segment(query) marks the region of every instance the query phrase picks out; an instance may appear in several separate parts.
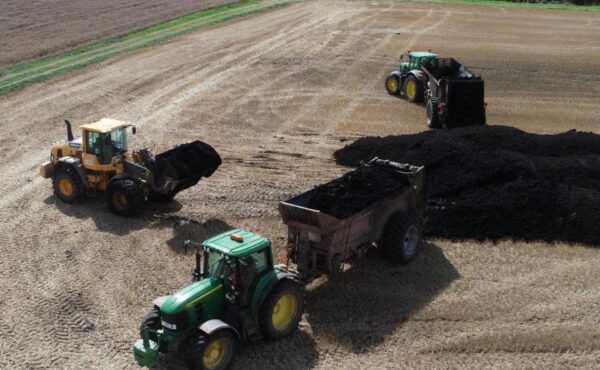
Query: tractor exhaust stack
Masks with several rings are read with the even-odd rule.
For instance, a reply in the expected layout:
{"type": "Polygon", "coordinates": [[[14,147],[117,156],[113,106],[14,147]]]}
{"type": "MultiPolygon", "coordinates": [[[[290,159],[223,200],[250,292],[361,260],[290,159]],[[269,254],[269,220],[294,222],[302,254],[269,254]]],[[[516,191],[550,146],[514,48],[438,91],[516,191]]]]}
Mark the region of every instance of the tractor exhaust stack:
{"type": "Polygon", "coordinates": [[[73,137],[72,129],[70,121],[65,119],[64,121],[66,125],[67,129],[67,138],[68,142],[70,142],[74,140],[74,135],[73,137]]]}

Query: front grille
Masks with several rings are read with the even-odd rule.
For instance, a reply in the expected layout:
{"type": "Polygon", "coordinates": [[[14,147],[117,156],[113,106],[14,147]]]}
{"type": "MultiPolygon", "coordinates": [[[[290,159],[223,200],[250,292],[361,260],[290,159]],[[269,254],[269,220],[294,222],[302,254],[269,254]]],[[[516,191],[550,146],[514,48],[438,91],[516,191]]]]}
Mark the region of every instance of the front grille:
{"type": "Polygon", "coordinates": [[[183,311],[178,313],[174,314],[161,313],[161,320],[166,323],[175,326],[175,328],[169,327],[163,324],[165,330],[173,332],[179,332],[185,330],[189,325],[189,319],[188,315],[186,311],[183,311]]]}
{"type": "Polygon", "coordinates": [[[197,322],[201,322],[204,314],[203,304],[199,303],[195,306],[196,320],[197,322]]]}

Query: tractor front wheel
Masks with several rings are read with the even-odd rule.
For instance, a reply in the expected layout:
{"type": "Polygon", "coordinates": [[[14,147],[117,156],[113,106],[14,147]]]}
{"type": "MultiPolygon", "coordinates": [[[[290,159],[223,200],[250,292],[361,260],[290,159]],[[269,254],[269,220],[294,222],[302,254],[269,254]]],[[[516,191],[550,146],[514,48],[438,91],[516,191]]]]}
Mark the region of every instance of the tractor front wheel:
{"type": "Polygon", "coordinates": [[[406,79],[404,83],[404,94],[407,100],[414,103],[417,103],[422,101],[424,94],[423,89],[423,85],[415,76],[411,74],[406,79]]]}
{"type": "Polygon", "coordinates": [[[396,96],[399,95],[400,91],[400,83],[398,77],[394,75],[390,75],[386,78],[385,82],[386,92],[390,95],[396,96]]]}
{"type": "Polygon", "coordinates": [[[304,311],[304,291],[300,284],[294,281],[285,278],[270,290],[261,307],[259,315],[261,333],[268,339],[273,340],[280,339],[290,334],[297,329],[298,324],[304,311]]]}
{"type": "MultiPolygon", "coordinates": [[[[162,326],[160,316],[160,309],[156,306],[149,310],[142,320],[140,327],[140,338],[143,338],[145,328],[155,331],[159,330],[162,326]]],[[[159,339],[155,333],[150,333],[148,338],[156,342],[159,339]]]]}
{"type": "Polygon", "coordinates": [[[422,228],[421,223],[417,222],[415,218],[401,213],[396,213],[390,217],[384,229],[383,239],[381,245],[381,250],[385,255],[398,262],[404,264],[410,262],[416,255],[421,242],[422,228]]]}
{"type": "Polygon", "coordinates": [[[82,181],[79,175],[73,167],[63,167],[57,171],[53,177],[53,189],[56,196],[61,200],[68,203],[74,203],[84,198],[86,190],[82,181]]]}
{"type": "Polygon", "coordinates": [[[237,349],[237,340],[230,330],[220,330],[215,333],[207,335],[203,333],[199,333],[191,337],[187,343],[185,349],[186,360],[189,368],[195,370],[223,370],[229,365],[233,358],[237,349]]]}
{"type": "Polygon", "coordinates": [[[106,198],[109,209],[114,213],[121,216],[131,216],[137,213],[142,209],[145,198],[143,191],[132,178],[122,178],[111,181],[107,187],[106,198]]]}

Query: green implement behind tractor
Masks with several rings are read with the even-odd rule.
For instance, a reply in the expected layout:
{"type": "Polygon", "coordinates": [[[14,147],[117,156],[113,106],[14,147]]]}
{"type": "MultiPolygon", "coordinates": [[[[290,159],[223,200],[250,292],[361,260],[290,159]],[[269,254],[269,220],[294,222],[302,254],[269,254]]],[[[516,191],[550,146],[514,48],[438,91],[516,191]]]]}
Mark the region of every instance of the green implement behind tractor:
{"type": "Polygon", "coordinates": [[[234,229],[211,238],[200,244],[187,241],[184,245],[196,247],[196,266],[193,272],[193,283],[172,295],[155,299],[153,307],[142,321],[140,332],[141,338],[134,345],[134,356],[140,366],[152,367],[158,365],[160,353],[173,352],[182,352],[191,369],[223,369],[227,367],[236,352],[237,344],[241,341],[253,341],[263,338],[274,340],[290,335],[297,327],[304,310],[304,288],[295,272],[274,264],[271,241],[256,234],[239,229],[234,229]]]}

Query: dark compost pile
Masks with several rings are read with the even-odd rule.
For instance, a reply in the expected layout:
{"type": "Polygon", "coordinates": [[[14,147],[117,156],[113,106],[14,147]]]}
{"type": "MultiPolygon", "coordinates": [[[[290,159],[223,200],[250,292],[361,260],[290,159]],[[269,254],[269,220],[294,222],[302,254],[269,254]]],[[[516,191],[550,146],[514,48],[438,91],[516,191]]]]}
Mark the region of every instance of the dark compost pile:
{"type": "Polygon", "coordinates": [[[431,131],[410,135],[363,138],[337,151],[334,155],[338,163],[352,167],[375,156],[395,161],[425,166],[425,190],[429,205],[427,233],[432,236],[453,238],[496,239],[507,238],[527,240],[569,241],[600,246],[600,135],[574,131],[553,135],[543,135],[527,133],[514,128],[499,126],[488,126],[431,131]]]}
{"type": "Polygon", "coordinates": [[[395,191],[402,189],[407,183],[406,177],[401,177],[393,171],[387,170],[374,166],[361,166],[354,171],[350,172],[339,178],[316,188],[308,203],[309,208],[317,209],[323,212],[334,216],[341,219],[345,218],[367,207],[376,201],[395,191]]]}

